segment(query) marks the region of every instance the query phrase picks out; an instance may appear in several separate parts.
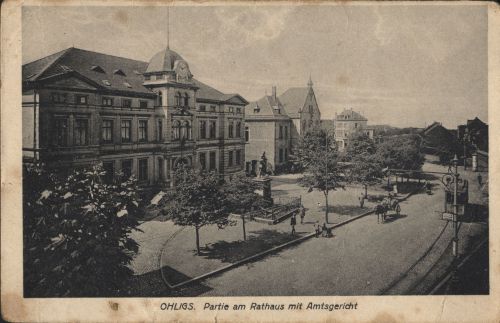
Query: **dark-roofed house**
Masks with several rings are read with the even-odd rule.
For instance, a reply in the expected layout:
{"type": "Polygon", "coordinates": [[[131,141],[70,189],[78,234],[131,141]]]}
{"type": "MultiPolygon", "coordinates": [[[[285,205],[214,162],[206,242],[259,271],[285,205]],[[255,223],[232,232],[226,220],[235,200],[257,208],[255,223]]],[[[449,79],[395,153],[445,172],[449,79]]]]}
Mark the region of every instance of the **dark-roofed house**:
{"type": "Polygon", "coordinates": [[[23,82],[23,156],[27,162],[36,159],[54,168],[79,167],[101,160],[110,178],[119,172],[125,175],[135,175],[143,185],[157,184],[171,186],[172,171],[178,164],[187,164],[202,169],[218,171],[222,176],[226,177],[243,171],[244,151],[243,125],[244,119],[244,107],[248,102],[237,94],[225,94],[193,78],[188,64],[179,54],[168,48],[156,53],[149,63],[75,48],[70,48],[24,65],[22,70],[23,82]]]}
{"type": "Polygon", "coordinates": [[[257,101],[250,103],[246,109],[246,165],[247,173],[255,173],[255,168],[264,153],[272,169],[279,171],[287,165],[291,154],[299,139],[306,131],[320,127],[320,112],[313,88],[313,84],[310,79],[307,87],[290,88],[278,97],[276,93],[276,87],[273,87],[271,96],[266,95],[257,101]]]}
{"type": "Polygon", "coordinates": [[[374,136],[374,129],[367,126],[368,120],[364,116],[350,108],[351,109],[345,109],[339,114],[335,114],[334,124],[335,134],[335,140],[340,151],[344,150],[347,146],[349,142],[349,138],[354,132],[361,131],[370,137],[372,140],[374,136]]]}

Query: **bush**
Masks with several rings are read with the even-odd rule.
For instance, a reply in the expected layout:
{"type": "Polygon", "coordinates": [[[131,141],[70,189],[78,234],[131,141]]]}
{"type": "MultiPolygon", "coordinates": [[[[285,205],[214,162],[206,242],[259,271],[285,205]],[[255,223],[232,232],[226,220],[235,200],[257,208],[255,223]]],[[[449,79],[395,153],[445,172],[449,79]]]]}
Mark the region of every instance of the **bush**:
{"type": "Polygon", "coordinates": [[[134,216],[138,211],[139,201],[136,194],[136,181],[132,178],[120,183],[104,184],[101,179],[106,175],[100,164],[87,169],[75,170],[67,176],[59,176],[46,172],[41,166],[25,166],[23,183],[24,253],[24,277],[25,297],[43,297],[72,296],[87,297],[116,295],[125,281],[131,276],[132,272],[127,266],[138,249],[138,244],[128,236],[139,225],[134,216]]]}

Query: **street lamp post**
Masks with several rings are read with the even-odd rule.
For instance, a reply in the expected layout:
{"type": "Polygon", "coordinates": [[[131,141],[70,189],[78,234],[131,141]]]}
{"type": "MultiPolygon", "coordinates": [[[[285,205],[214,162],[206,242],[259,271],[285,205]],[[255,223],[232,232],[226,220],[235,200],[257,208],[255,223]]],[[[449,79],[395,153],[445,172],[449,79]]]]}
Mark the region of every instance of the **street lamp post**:
{"type": "Polygon", "coordinates": [[[456,153],[452,161],[454,168],[454,174],[453,172],[454,180],[454,191],[453,204],[454,208],[453,221],[454,236],[453,241],[453,254],[456,259],[458,256],[458,202],[458,195],[458,176],[459,178],[458,169],[458,161],[459,163],[456,153]]]}

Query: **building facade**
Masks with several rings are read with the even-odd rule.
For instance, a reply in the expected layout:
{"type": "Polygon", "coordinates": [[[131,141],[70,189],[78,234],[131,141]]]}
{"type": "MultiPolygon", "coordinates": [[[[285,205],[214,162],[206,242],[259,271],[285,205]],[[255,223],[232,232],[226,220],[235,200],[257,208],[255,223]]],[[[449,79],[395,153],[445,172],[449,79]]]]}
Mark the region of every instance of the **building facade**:
{"type": "Polygon", "coordinates": [[[171,186],[173,171],[180,164],[187,164],[197,168],[216,171],[225,178],[243,171],[245,156],[243,130],[245,106],[248,102],[238,94],[225,94],[193,78],[188,64],[179,54],[167,48],[157,53],[148,63],[74,48],[71,48],[23,65],[23,156],[26,162],[37,158],[49,167],[61,169],[88,165],[101,161],[110,178],[120,173],[126,176],[135,175],[141,184],[171,186]]]}
{"type": "Polygon", "coordinates": [[[292,122],[276,94],[276,87],[273,88],[271,97],[267,95],[257,101],[251,102],[246,108],[245,131],[246,148],[246,165],[245,169],[247,174],[256,175],[258,163],[264,154],[267,159],[268,165],[268,170],[273,172],[283,167],[288,161],[291,148],[291,142],[292,122]]]}
{"type": "Polygon", "coordinates": [[[245,125],[246,129],[246,171],[250,174],[255,174],[256,165],[265,153],[270,169],[280,171],[286,167],[301,135],[310,130],[321,127],[320,120],[321,116],[313,88],[313,82],[309,80],[308,86],[287,89],[282,95],[277,96],[276,86],[272,88],[272,96],[267,95],[260,99],[247,105],[245,125]]]}
{"type": "Polygon", "coordinates": [[[349,137],[354,133],[360,131],[367,135],[372,139],[374,138],[374,129],[367,126],[368,120],[362,115],[352,109],[345,109],[339,114],[335,113],[334,126],[334,136],[339,150],[342,151],[346,148],[349,143],[349,137]]]}

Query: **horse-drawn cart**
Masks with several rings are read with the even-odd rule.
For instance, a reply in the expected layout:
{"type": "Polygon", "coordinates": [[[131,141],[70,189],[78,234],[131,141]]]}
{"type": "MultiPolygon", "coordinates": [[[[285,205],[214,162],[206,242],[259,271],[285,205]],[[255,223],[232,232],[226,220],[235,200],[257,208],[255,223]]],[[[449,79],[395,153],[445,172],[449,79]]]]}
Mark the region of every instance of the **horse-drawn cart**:
{"type": "Polygon", "coordinates": [[[375,213],[377,216],[377,221],[379,223],[381,219],[383,224],[384,223],[388,215],[388,211],[394,211],[395,215],[399,216],[401,211],[401,207],[398,200],[391,197],[387,198],[385,198],[382,202],[375,207],[375,213]]]}

